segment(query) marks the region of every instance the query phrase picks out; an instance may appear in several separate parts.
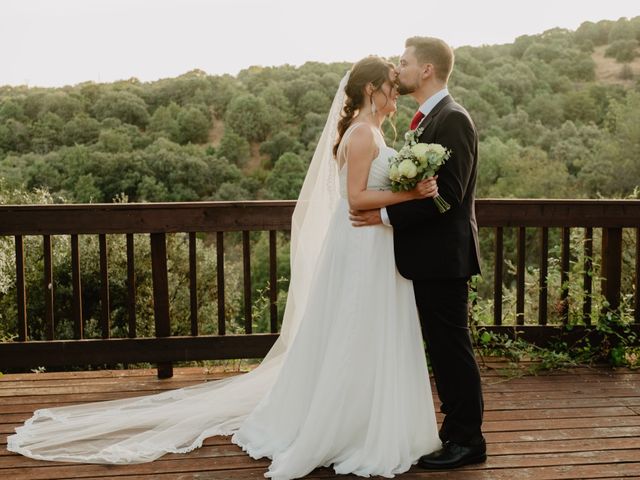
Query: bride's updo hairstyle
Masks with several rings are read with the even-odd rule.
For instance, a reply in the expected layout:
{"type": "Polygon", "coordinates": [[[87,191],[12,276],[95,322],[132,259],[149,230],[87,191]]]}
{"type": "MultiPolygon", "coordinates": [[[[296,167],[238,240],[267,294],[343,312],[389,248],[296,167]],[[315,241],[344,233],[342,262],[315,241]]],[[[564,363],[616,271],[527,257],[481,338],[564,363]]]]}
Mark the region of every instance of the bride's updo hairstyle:
{"type": "Polygon", "coordinates": [[[351,124],[357,111],[363,106],[365,101],[370,101],[370,98],[366,98],[365,92],[365,88],[370,82],[374,88],[374,92],[380,90],[384,83],[389,80],[390,74],[390,70],[395,68],[393,64],[382,59],[376,56],[368,56],[354,64],[351,70],[348,82],[345,88],[346,97],[344,107],[341,113],[341,118],[338,124],[338,138],[333,149],[334,156],[337,156],[338,148],[344,134],[351,124]]]}

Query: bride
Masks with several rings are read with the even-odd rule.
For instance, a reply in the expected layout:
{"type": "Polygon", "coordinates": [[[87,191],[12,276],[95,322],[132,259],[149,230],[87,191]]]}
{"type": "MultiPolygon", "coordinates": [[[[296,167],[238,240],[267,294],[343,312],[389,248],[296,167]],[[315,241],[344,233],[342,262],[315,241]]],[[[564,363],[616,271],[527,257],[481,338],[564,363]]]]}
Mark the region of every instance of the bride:
{"type": "Polygon", "coordinates": [[[341,82],[304,183],[292,219],[291,254],[292,277],[280,337],[258,368],[244,375],[144,397],[40,410],[8,437],[8,450],[41,460],[119,464],[149,462],[169,452],[185,453],[201,446],[205,437],[227,435],[253,458],[268,457],[273,460],[265,477],[282,480],[302,477],[320,466],[333,466],[336,473],[389,476],[407,471],[421,456],[440,447],[424,349],[411,281],[400,276],[395,267],[392,229],[382,225],[356,229],[350,223],[348,209],[365,210],[438,194],[434,179],[423,181],[413,191],[392,193],[389,188],[388,158],[396,152],[385,145],[381,129],[382,121],[396,110],[395,67],[375,56],[357,62],[341,82]]]}

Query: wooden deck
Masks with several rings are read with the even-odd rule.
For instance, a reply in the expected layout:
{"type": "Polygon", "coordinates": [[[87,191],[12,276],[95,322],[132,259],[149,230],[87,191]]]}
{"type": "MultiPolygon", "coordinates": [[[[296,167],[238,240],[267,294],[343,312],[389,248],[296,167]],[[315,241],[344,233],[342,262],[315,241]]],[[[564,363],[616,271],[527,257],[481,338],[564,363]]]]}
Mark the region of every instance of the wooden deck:
{"type": "MultiPolygon", "coordinates": [[[[483,480],[619,478],[640,478],[640,371],[580,368],[568,371],[511,379],[501,376],[496,370],[482,369],[486,404],[485,428],[489,457],[486,464],[453,471],[433,473],[414,468],[397,479],[448,479],[483,480]]],[[[172,379],[157,380],[155,370],[12,374],[0,378],[0,479],[116,479],[120,480],[183,479],[261,479],[269,462],[252,460],[225,437],[209,438],[201,449],[186,455],[167,455],[152,463],[124,466],[87,465],[36,461],[6,451],[6,435],[30,416],[34,409],[75,403],[119,398],[152,393],[185,386],[226,375],[221,373],[207,373],[203,368],[177,368],[172,379]]],[[[306,478],[359,478],[351,476],[335,476],[331,469],[318,469],[306,478]]]]}

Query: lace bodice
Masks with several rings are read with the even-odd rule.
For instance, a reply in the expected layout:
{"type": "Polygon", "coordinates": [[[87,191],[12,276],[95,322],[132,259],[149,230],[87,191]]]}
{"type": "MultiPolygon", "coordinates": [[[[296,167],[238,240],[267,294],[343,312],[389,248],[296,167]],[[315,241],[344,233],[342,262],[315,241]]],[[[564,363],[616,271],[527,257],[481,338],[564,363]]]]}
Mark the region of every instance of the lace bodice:
{"type": "MultiPolygon", "coordinates": [[[[373,190],[390,190],[389,169],[389,158],[397,152],[392,148],[387,146],[380,131],[376,129],[372,129],[374,133],[374,140],[379,150],[377,157],[372,160],[367,183],[367,188],[373,190]]],[[[337,156],[341,160],[338,164],[342,165],[339,176],[340,180],[340,196],[347,199],[347,165],[344,159],[345,154],[342,146],[346,145],[348,137],[356,128],[363,124],[359,123],[350,126],[344,134],[340,149],[337,156]]]]}

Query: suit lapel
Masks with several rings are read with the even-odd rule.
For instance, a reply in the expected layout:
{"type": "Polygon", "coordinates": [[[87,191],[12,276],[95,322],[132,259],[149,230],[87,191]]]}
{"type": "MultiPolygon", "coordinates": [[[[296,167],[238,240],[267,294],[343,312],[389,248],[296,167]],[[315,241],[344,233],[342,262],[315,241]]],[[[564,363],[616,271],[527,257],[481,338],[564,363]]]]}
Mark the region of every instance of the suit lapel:
{"type": "Polygon", "coordinates": [[[434,106],[427,116],[424,117],[419,123],[417,128],[423,127],[426,130],[430,124],[432,119],[442,110],[442,108],[452,102],[453,102],[453,98],[449,95],[447,95],[434,106]]]}

